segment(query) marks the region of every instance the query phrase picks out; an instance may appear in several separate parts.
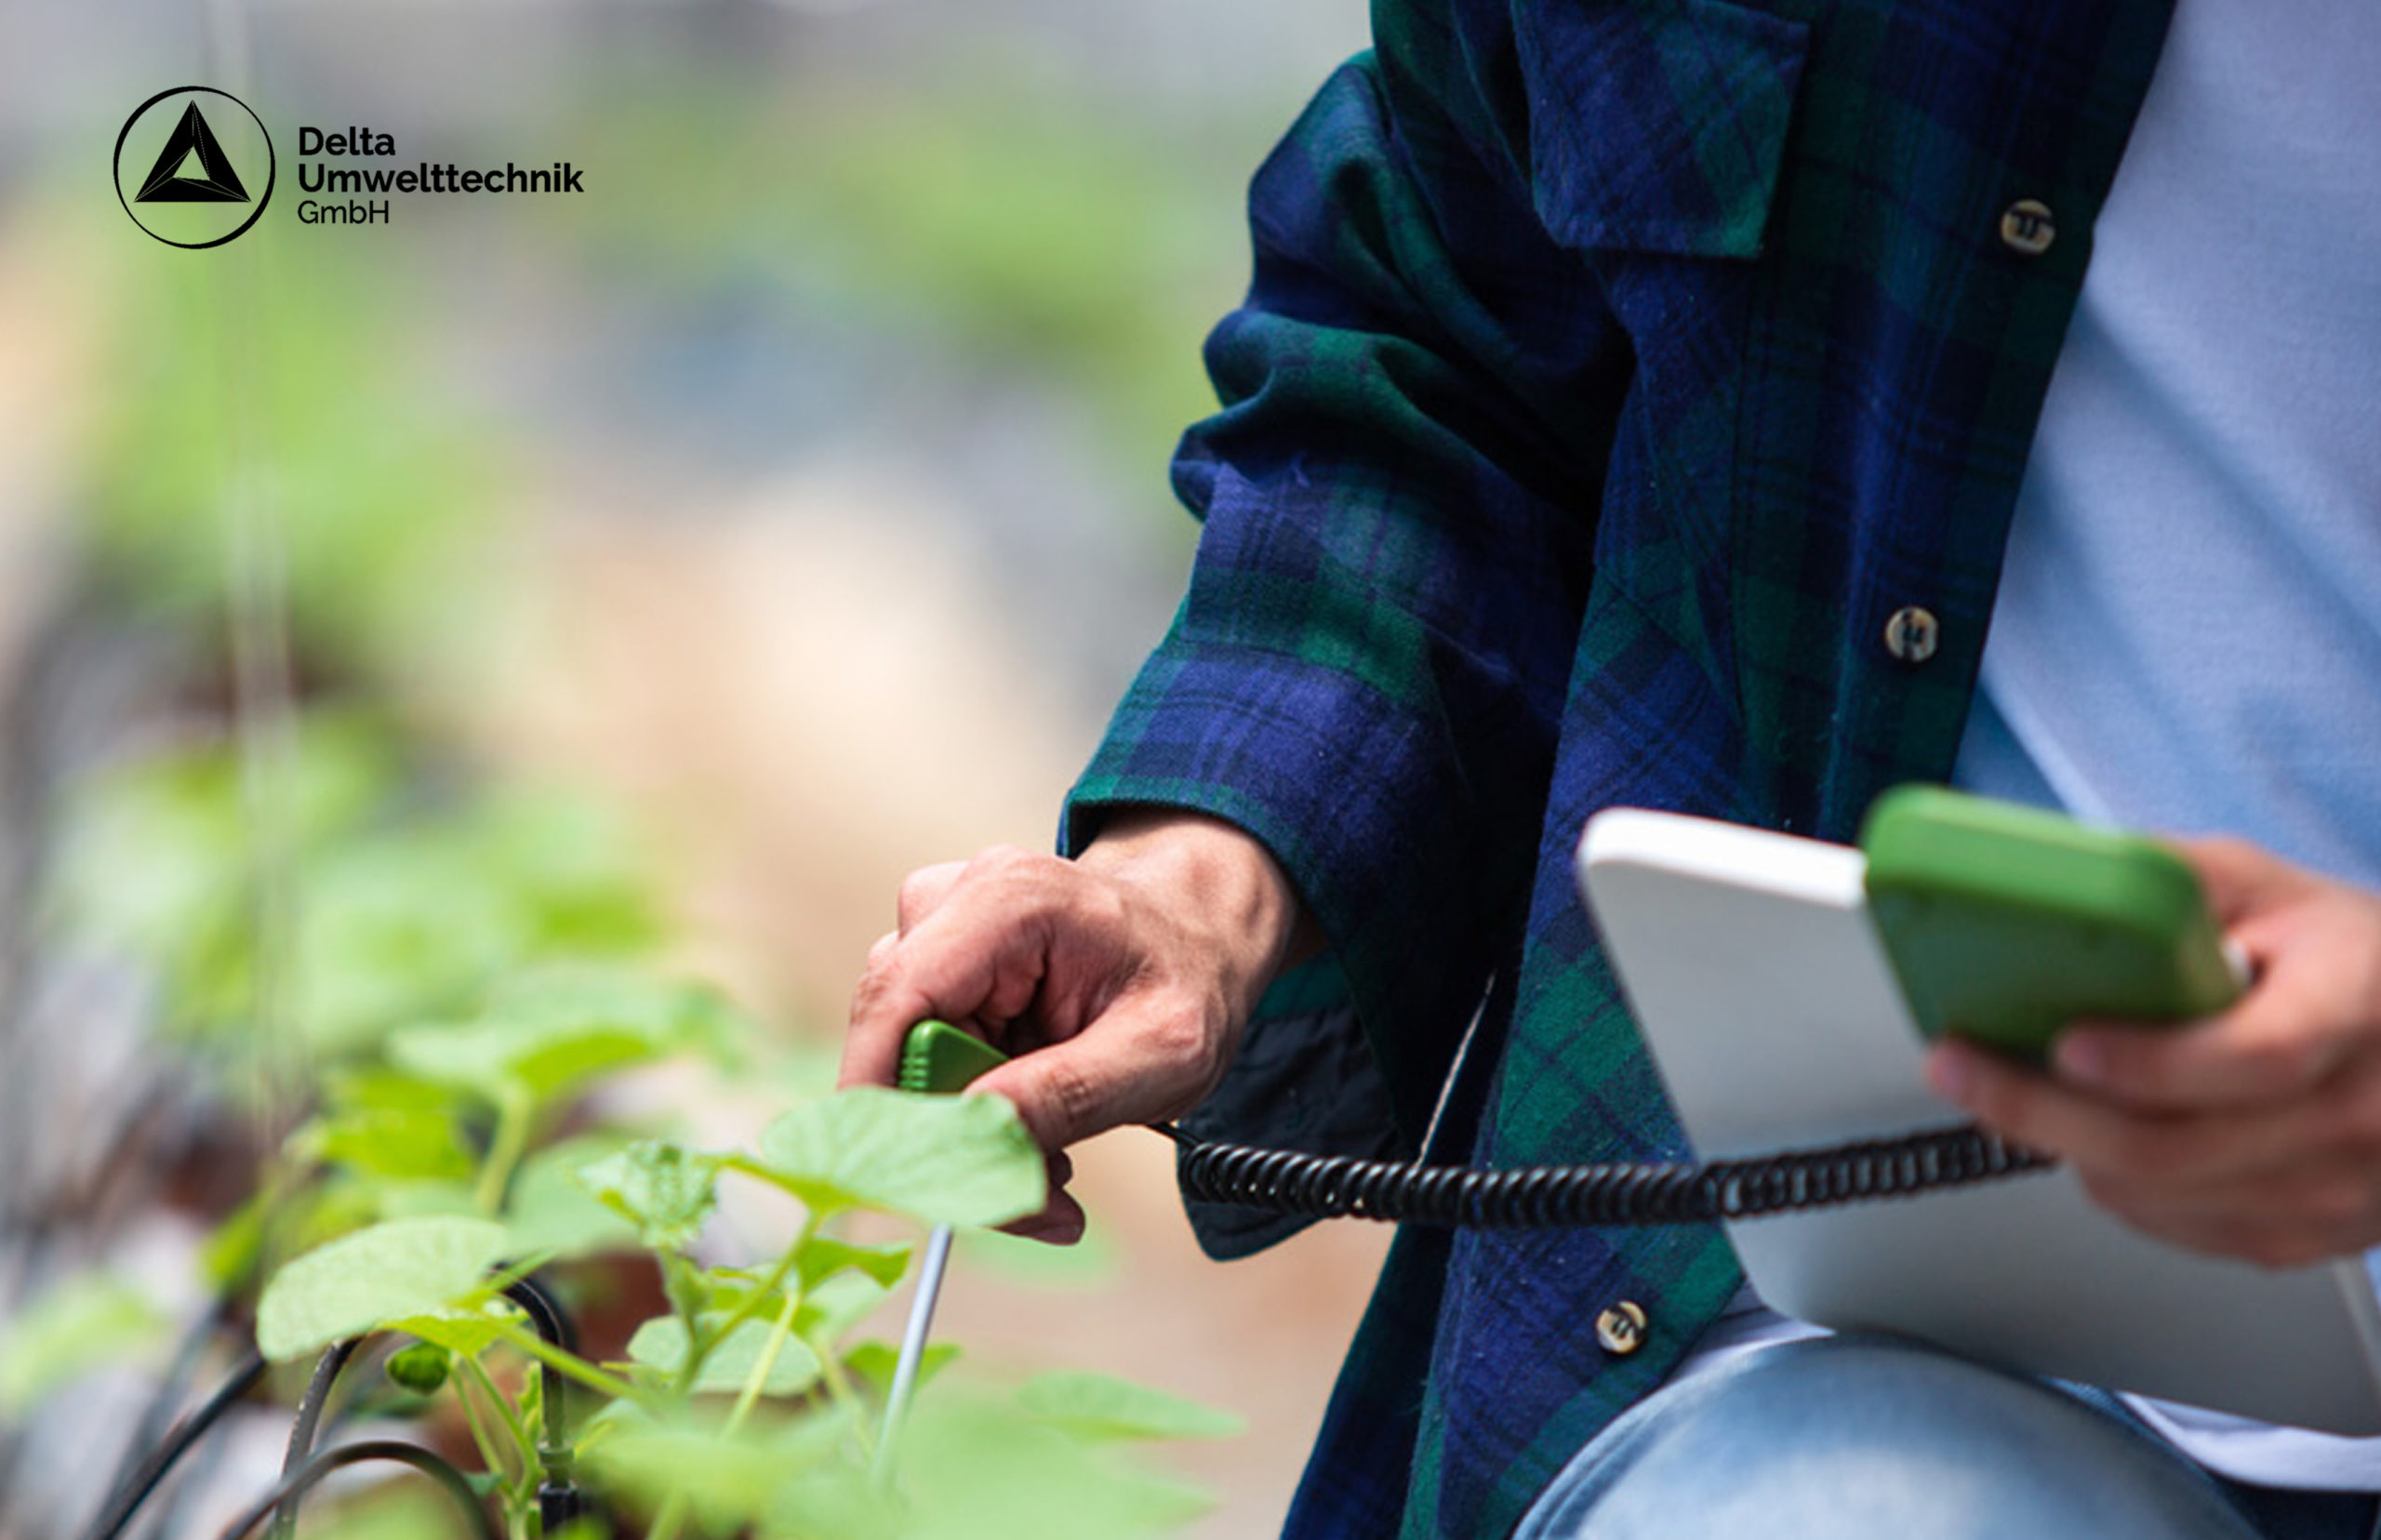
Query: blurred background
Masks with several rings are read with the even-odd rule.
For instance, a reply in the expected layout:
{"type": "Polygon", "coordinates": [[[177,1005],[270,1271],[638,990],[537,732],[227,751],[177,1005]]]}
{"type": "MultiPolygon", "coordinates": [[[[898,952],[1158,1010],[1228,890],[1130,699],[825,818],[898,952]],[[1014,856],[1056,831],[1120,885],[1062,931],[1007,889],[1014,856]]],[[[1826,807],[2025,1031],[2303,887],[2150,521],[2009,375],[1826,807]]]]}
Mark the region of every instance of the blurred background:
{"type": "MultiPolygon", "coordinates": [[[[205,1255],[306,1101],[306,1069],[548,948],[634,947],[719,986],[761,1026],[769,1069],[738,1083],[660,1074],[626,1092],[700,1141],[732,1143],[831,1069],[847,994],[906,870],[1002,842],[1046,849],[1060,797],[1175,601],[1196,532],[1164,482],[1174,437],[1210,405],[1197,343],[1246,282],[1245,180],[1327,70],[1365,43],[1363,0],[10,0],[0,19],[0,1317],[23,1324],[63,1280],[106,1274],[119,1316],[166,1344],[206,1302],[205,1255]],[[172,250],[128,223],[109,179],[109,147],[135,104],[196,81],[237,90],[275,135],[282,181],[257,228],[218,251],[172,250]],[[577,165],[584,193],[393,197],[388,226],[308,228],[294,218],[297,126],[390,133],[397,160],[577,165]]],[[[1220,1500],[1197,1534],[1263,1535],[1277,1526],[1386,1238],[1344,1225],[1228,1268],[1200,1259],[1172,1196],[1170,1150],[1130,1131],[1078,1152],[1093,1234],[1071,1254],[999,1243],[965,1250],[942,1320],[979,1360],[1123,1374],[1240,1413],[1245,1435],[1169,1456],[1220,1500]]],[[[46,1317],[0,1361],[0,1535],[62,1533],[54,1452],[114,1438],[152,1392],[140,1354],[74,1352],[72,1331],[46,1317]]]]}

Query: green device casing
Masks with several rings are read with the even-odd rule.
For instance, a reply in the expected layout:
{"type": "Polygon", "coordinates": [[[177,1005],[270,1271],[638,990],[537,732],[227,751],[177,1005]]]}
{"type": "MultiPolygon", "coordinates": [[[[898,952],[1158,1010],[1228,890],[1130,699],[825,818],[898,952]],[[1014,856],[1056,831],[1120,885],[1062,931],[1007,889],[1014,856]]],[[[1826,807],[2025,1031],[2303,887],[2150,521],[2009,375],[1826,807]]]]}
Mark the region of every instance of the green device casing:
{"type": "Polygon", "coordinates": [[[905,1039],[897,1077],[897,1089],[929,1094],[951,1094],[958,1092],[989,1070],[1006,1061],[1009,1056],[960,1029],[943,1021],[929,1019],[915,1024],[905,1039]]]}
{"type": "Polygon", "coordinates": [[[2240,990],[2195,874],[2175,851],[2148,838],[2087,827],[2057,815],[1925,785],[1890,790],[1875,803],[1861,830],[1869,910],[1921,1029],[1930,1039],[1954,1033],[2012,1055],[2039,1059],[2061,1029],[2079,1016],[2175,1021],[2204,1016],[2228,1005],[2240,990]]]}

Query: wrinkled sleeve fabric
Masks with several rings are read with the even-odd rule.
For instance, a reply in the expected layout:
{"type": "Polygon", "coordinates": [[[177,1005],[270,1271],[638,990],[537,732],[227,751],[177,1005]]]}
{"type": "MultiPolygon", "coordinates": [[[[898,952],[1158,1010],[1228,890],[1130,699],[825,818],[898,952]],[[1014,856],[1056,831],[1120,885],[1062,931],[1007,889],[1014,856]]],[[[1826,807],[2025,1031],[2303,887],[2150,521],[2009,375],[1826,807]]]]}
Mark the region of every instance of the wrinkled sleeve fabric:
{"type": "MultiPolygon", "coordinates": [[[[1278,857],[1322,927],[1337,979],[1384,1083],[1398,1149],[1414,1150],[1455,1047],[1499,962],[1518,945],[1567,674],[1588,588],[1603,471],[1628,359],[1584,262],[1553,244],[1531,206],[1527,138],[1508,38],[1475,41],[1443,9],[1377,7],[1376,48],[1336,72],[1257,174],[1249,198],[1256,266],[1248,299],[1212,332],[1204,356],[1223,409],[1187,432],[1173,468],[1176,490],[1204,525],[1186,596],[1070,799],[1060,843],[1072,855],[1096,835],[1104,810],[1130,803],[1195,808],[1244,827],[1278,857]]],[[[1310,1012],[1319,986],[1311,975],[1259,1013],[1310,1012]]]]}

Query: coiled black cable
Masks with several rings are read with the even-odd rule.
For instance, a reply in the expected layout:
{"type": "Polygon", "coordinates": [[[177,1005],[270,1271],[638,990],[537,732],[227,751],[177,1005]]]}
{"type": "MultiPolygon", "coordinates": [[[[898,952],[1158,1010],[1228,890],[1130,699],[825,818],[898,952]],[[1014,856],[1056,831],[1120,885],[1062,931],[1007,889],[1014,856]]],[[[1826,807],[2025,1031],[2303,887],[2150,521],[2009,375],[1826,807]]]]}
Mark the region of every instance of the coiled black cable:
{"type": "Polygon", "coordinates": [[[1828,1207],[1980,1183],[2048,1168],[2055,1162],[1970,1124],[1889,1139],[1867,1140],[1712,1163],[1555,1165],[1493,1170],[1315,1155],[1196,1140],[1167,1125],[1156,1129],[1177,1141],[1178,1180],[1186,1198],[1322,1218],[1352,1217],[1440,1227],[1552,1228],[1688,1224],[1828,1207]]]}

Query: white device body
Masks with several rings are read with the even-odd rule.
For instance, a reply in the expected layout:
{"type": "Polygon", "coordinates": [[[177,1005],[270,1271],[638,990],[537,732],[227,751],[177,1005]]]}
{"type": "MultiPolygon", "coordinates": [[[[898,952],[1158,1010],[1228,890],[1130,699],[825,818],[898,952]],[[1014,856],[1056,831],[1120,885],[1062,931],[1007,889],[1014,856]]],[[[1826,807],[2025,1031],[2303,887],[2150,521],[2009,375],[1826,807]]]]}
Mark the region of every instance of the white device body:
{"type": "MultiPolygon", "coordinates": [[[[2063,1170],[1923,1196],[1729,1223],[1728,1235],[1762,1298],[1779,1312],[1822,1326],[1903,1334],[2009,1367],[2342,1435],[2381,1435],[2381,1308],[2361,1258],[2282,1271],[2188,1253],[2142,1236],[2092,1205],[2072,1175],[2063,1170]]],[[[1867,910],[1858,850],[1676,815],[1616,808],[1591,818],[1579,848],[1579,877],[1626,995],[1696,1152],[1707,1162],[1940,1128],[1963,1117],[1934,1095],[1922,1078],[1923,1043],[1867,910]]]]}

